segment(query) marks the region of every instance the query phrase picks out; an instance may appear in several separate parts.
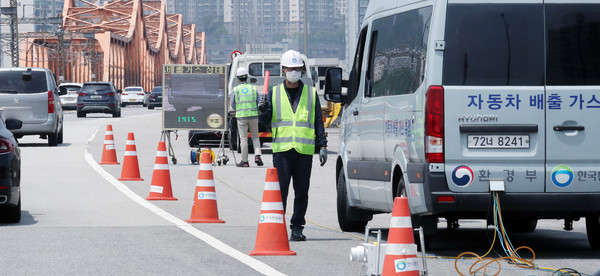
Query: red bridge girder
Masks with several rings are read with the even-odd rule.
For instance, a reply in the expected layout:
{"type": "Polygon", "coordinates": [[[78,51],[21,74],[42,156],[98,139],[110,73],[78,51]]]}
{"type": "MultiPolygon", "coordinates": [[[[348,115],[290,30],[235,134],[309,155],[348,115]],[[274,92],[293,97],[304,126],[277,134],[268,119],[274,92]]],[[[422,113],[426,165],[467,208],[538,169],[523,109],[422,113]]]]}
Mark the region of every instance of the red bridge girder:
{"type": "Polygon", "coordinates": [[[194,24],[183,24],[181,14],[166,14],[165,3],[158,1],[124,0],[107,2],[100,6],[90,2],[81,0],[65,0],[63,14],[64,41],[61,45],[57,36],[46,33],[29,33],[21,43],[21,66],[51,68],[56,74],[64,76],[64,81],[81,82],[93,80],[112,81],[119,90],[127,86],[143,86],[147,92],[154,86],[162,84],[162,64],[206,64],[205,36],[203,32],[197,33],[194,24]]]}

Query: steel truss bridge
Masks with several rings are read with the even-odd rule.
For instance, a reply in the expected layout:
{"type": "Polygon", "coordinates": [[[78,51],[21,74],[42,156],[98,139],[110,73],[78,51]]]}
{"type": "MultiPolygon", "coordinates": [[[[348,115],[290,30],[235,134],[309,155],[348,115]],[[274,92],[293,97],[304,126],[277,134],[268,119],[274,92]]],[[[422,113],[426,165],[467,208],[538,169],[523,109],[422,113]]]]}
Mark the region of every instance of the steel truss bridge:
{"type": "Polygon", "coordinates": [[[19,66],[30,67],[43,67],[52,69],[63,81],[80,82],[95,80],[113,82],[117,88],[121,89],[128,86],[142,86],[147,91],[162,83],[162,64],[206,64],[205,36],[204,32],[197,32],[194,24],[182,24],[182,14],[167,14],[165,4],[160,1],[122,0],[106,2],[101,6],[94,4],[94,1],[72,0],[64,0],[63,21],[57,33],[31,33],[21,34],[19,66]]]}

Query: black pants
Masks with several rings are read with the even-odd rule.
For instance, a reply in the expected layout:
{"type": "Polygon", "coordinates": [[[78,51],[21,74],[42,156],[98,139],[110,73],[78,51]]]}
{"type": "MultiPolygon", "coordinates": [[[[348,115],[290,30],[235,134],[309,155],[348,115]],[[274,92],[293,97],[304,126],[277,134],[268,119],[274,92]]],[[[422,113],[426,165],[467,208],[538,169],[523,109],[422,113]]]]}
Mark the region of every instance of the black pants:
{"type": "Polygon", "coordinates": [[[282,202],[285,210],[289,190],[290,182],[293,178],[293,185],[295,197],[294,200],[294,211],[291,220],[291,226],[301,226],[305,225],[305,215],[307,210],[308,200],[308,194],[310,183],[310,178],[312,166],[312,155],[301,154],[293,149],[285,152],[273,153],[273,164],[277,170],[282,198],[282,202]]]}

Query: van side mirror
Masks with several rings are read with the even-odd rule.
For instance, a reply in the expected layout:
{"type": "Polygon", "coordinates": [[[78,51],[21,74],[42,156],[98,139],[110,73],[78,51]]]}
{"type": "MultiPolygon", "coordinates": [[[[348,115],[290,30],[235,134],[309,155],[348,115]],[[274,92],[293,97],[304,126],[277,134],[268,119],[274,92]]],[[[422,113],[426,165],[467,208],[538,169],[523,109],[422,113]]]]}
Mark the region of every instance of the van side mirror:
{"type": "Polygon", "coordinates": [[[343,102],[342,91],[343,82],[342,79],[342,69],[339,67],[333,67],[326,70],[325,78],[324,93],[324,97],[327,101],[336,102],[343,102]]]}

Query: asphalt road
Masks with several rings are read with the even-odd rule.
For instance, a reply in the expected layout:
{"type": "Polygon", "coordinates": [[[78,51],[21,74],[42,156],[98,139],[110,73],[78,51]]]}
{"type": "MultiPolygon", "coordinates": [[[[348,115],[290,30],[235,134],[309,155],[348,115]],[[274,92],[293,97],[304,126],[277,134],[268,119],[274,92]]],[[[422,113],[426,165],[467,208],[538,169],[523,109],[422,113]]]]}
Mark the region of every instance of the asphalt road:
{"type": "MultiPolygon", "coordinates": [[[[229,161],[226,165],[213,166],[219,216],[225,224],[189,224],[184,221],[190,218],[199,166],[191,164],[186,131],[181,130],[170,135],[177,164],[169,163],[173,193],[178,201],[147,201],[158,143],[161,139],[162,119],[160,109],[150,110],[139,107],[123,108],[122,119],[100,114],[88,114],[87,118],[77,118],[72,110],[65,113],[64,145],[48,147],[45,140],[34,137],[24,137],[19,141],[23,156],[22,169],[22,221],[18,224],[0,224],[0,273],[7,275],[83,275],[87,274],[144,275],[360,275],[363,265],[349,260],[350,249],[363,241],[363,233],[342,233],[337,225],[335,183],[335,158],[338,146],[337,129],[329,129],[329,162],[323,167],[318,166],[318,156],[314,157],[307,223],[305,231],[308,241],[288,243],[297,256],[247,256],[255,246],[261,203],[267,168],[272,166],[271,154],[263,154],[264,167],[236,168],[233,152],[226,150],[229,161]],[[142,181],[119,181],[128,132],[134,133],[142,181]],[[118,161],[121,165],[99,165],[107,123],[113,126],[118,161]]],[[[574,231],[563,231],[563,221],[541,221],[534,233],[510,235],[514,247],[525,245],[533,248],[536,256],[534,262],[539,267],[556,269],[568,267],[590,276],[600,270],[600,252],[590,250],[587,242],[583,220],[574,223],[574,231]]],[[[490,248],[493,232],[481,221],[460,221],[461,228],[450,231],[444,230],[445,224],[442,220],[439,225],[441,232],[432,242],[427,261],[429,275],[456,275],[454,256],[469,251],[482,255],[490,248]]],[[[500,275],[552,275],[552,272],[519,268],[503,261],[500,275]]],[[[388,227],[390,214],[379,214],[369,223],[369,227],[388,227]]],[[[502,248],[496,243],[490,257],[503,256],[502,248]]],[[[472,260],[460,260],[459,267],[465,272],[472,260]]],[[[487,274],[495,274],[490,265],[487,274]]],[[[288,226],[290,214],[285,214],[288,226]]],[[[239,162],[240,154],[234,153],[239,162]]]]}

